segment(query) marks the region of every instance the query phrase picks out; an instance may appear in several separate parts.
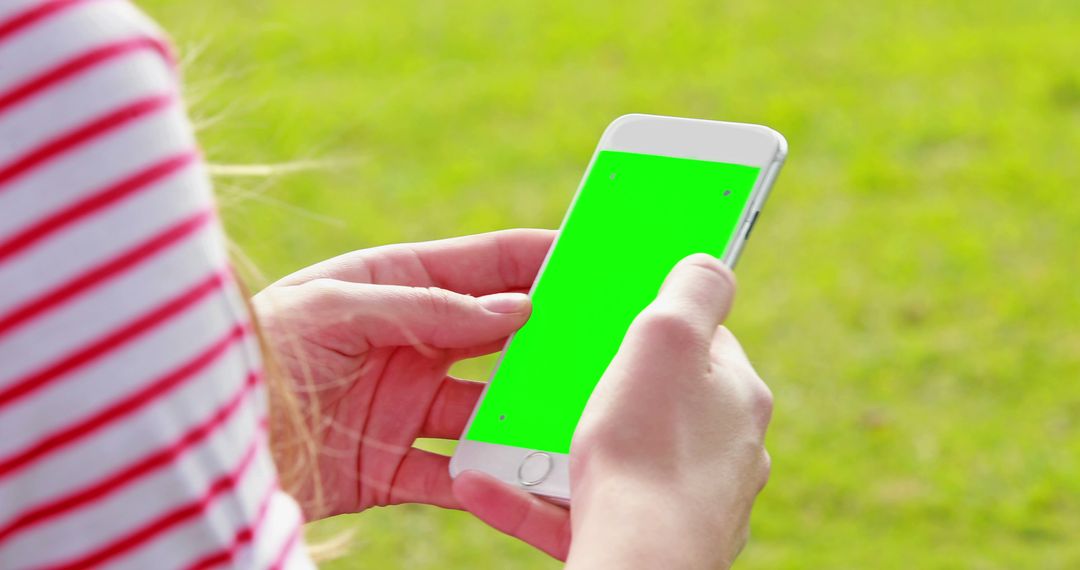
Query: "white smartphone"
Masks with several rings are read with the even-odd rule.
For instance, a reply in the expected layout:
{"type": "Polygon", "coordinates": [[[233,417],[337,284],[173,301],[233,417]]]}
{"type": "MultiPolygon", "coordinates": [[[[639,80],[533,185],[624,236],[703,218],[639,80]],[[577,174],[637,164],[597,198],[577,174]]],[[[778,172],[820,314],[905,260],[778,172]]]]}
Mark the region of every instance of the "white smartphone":
{"type": "Polygon", "coordinates": [[[510,338],[449,464],[452,477],[466,470],[479,470],[559,503],[570,500],[568,461],[573,432],[594,387],[613,358],[633,318],[654,299],[666,275],[679,259],[696,252],[712,253],[732,267],[740,255],[787,154],[787,142],[777,131],[757,125],[636,114],[620,117],[605,130],[555,242],[531,290],[533,313],[527,324],[510,338]]]}

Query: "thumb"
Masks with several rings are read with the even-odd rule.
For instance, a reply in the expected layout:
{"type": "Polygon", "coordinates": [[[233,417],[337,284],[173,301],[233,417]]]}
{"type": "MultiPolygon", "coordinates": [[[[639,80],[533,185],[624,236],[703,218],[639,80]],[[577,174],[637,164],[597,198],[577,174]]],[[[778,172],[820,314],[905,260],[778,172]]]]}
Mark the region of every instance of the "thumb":
{"type": "Polygon", "coordinates": [[[571,540],[571,527],[569,511],[541,499],[523,490],[511,486],[483,473],[475,471],[465,471],[453,480],[453,493],[464,508],[497,530],[515,537],[535,547],[560,560],[566,560],[571,540]]]}
{"type": "Polygon", "coordinates": [[[696,365],[708,351],[718,325],[726,319],[732,304],[735,287],[734,277],[730,270],[715,257],[705,254],[694,254],[682,260],[671,270],[655,300],[640,313],[631,326],[610,370],[616,370],[632,364],[659,373],[663,371],[670,372],[684,365],[696,365]]]}
{"type": "Polygon", "coordinates": [[[680,316],[706,338],[711,339],[716,327],[724,322],[731,308],[735,291],[735,278],[731,270],[717,258],[707,254],[695,254],[685,258],[675,265],[664,282],[656,299],[645,311],[674,314],[680,316]]]}
{"type": "Polygon", "coordinates": [[[324,323],[340,323],[334,335],[360,350],[382,346],[421,345],[450,349],[467,348],[499,340],[514,332],[526,322],[531,312],[531,303],[527,295],[520,293],[498,293],[478,298],[443,289],[354,283],[334,280],[319,280],[305,285],[317,283],[323,290],[315,293],[317,318],[324,323]]]}

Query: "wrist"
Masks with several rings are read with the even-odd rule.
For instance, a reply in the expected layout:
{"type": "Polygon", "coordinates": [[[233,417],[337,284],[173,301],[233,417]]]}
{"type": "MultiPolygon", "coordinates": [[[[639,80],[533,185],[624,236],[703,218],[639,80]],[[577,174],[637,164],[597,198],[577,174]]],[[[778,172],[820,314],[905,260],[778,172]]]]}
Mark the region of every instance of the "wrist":
{"type": "Polygon", "coordinates": [[[572,506],[573,540],[567,568],[663,568],[667,570],[713,568],[729,568],[744,543],[745,533],[727,506],[694,499],[693,494],[684,492],[675,481],[664,485],[609,477],[600,482],[583,482],[574,492],[574,502],[572,506]]]}

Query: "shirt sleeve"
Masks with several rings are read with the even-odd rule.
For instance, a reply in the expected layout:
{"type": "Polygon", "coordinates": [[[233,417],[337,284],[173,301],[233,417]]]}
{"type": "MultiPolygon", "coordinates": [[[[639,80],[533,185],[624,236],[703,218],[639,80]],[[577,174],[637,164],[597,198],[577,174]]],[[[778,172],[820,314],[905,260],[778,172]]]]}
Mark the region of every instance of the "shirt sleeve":
{"type": "Polygon", "coordinates": [[[201,568],[223,566],[250,568],[311,567],[299,538],[303,517],[294,501],[280,490],[267,443],[267,403],[258,348],[245,302],[230,271],[210,188],[180,96],[171,51],[159,30],[129,2],[118,0],[6,0],[0,4],[0,435],[0,567],[7,568],[201,568]]]}

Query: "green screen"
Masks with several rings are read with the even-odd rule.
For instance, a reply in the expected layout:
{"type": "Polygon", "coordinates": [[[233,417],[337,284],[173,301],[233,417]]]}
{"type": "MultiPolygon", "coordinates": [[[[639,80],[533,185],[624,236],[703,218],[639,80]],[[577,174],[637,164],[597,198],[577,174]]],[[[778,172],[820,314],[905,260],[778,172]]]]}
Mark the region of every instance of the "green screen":
{"type": "Polygon", "coordinates": [[[568,454],[574,429],[592,391],[615,354],[633,318],[654,299],[666,275],[679,259],[699,251],[721,257],[735,231],[760,169],[742,165],[602,150],[597,156],[532,295],[534,307],[530,320],[514,337],[506,351],[466,436],[470,440],[568,454]]]}

